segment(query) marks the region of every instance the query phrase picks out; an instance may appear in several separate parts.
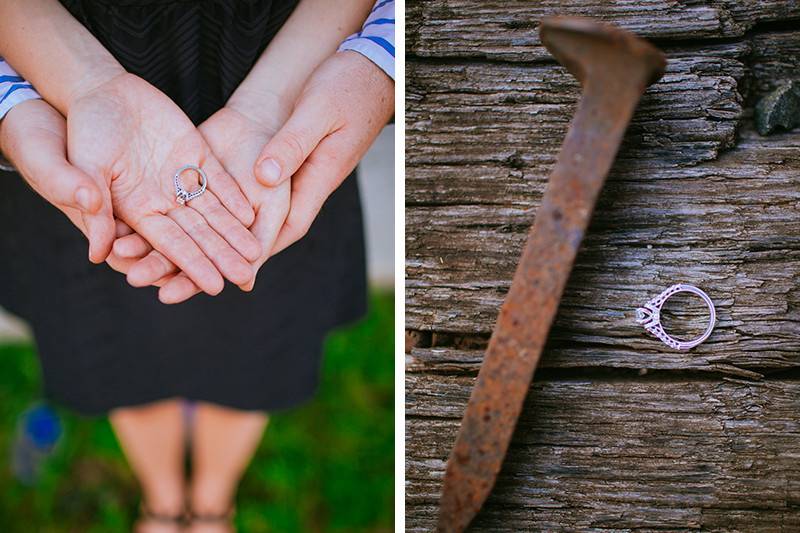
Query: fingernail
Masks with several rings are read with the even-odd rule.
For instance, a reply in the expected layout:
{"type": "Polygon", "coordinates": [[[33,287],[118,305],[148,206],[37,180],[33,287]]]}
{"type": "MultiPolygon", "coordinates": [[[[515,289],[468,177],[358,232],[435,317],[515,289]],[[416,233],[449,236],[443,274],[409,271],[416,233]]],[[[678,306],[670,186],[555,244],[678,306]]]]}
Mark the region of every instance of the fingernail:
{"type": "Polygon", "coordinates": [[[91,204],[91,193],[88,189],[84,187],[80,187],[75,194],[75,198],[77,202],[82,209],[86,211],[90,211],[92,207],[91,204]]]}
{"type": "Polygon", "coordinates": [[[265,159],[258,165],[262,180],[272,183],[277,183],[281,176],[281,166],[273,159],[265,159]]]}

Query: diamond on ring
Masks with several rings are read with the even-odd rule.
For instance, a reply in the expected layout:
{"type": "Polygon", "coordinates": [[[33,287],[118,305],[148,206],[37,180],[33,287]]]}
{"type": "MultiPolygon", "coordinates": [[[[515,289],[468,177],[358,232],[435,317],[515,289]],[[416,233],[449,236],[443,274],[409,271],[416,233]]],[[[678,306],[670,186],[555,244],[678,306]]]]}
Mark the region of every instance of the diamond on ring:
{"type": "Polygon", "coordinates": [[[189,201],[203,194],[207,187],[207,177],[204,171],[198,166],[189,164],[183,166],[177,170],[173,178],[176,194],[176,200],[179,204],[184,205],[189,201]],[[200,186],[197,190],[191,191],[184,189],[180,179],[180,175],[187,170],[195,170],[200,176],[201,181],[200,186]]]}
{"type": "Polygon", "coordinates": [[[636,310],[636,321],[650,333],[655,336],[665,344],[674,349],[684,351],[689,350],[705,341],[710,335],[716,323],[716,314],[714,304],[706,293],[693,285],[685,284],[676,284],[666,289],[660,294],[636,310]],[[699,296],[707,305],[710,316],[709,324],[702,335],[690,341],[681,341],[670,336],[663,328],[660,321],[660,311],[667,299],[680,292],[688,292],[699,296]]]}

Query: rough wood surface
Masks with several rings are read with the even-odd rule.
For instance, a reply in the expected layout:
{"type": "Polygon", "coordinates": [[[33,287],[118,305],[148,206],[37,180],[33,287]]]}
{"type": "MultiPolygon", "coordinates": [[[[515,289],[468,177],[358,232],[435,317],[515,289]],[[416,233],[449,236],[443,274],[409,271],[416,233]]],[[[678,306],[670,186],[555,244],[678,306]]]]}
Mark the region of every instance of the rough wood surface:
{"type": "Polygon", "coordinates": [[[742,37],[759,23],[784,22],[800,18],[800,3],[795,0],[765,0],[686,1],[664,0],[612,1],[598,0],[546,0],[534,2],[499,0],[444,0],[422,1],[408,2],[406,28],[407,50],[410,55],[419,58],[437,58],[450,57],[470,59],[481,58],[509,61],[551,61],[549,54],[541,44],[538,34],[539,21],[546,16],[563,15],[596,17],[657,41],[710,39],[742,37]]]}
{"type": "MultiPolygon", "coordinates": [[[[497,491],[479,517],[476,530],[648,530],[707,529],[753,531],[800,531],[800,476],[795,465],[800,419],[797,375],[800,356],[800,131],[760,137],[752,129],[752,105],[784,80],[800,78],[800,1],[646,1],[506,2],[467,0],[437,0],[407,5],[406,197],[407,449],[407,526],[425,532],[435,524],[442,471],[485,347],[579,94],[577,82],[551,59],[538,40],[538,19],[549,14],[592,14],[654,39],[670,58],[667,75],[644,96],[604,190],[572,276],[497,491]],[[709,341],[688,354],[672,352],[644,334],[633,321],[634,308],[676,281],[691,282],[707,290],[716,303],[720,322],[709,341]]],[[[703,308],[687,298],[673,304],[666,313],[675,331],[688,334],[703,327],[703,308]]]]}
{"type": "MultiPolygon", "coordinates": [[[[690,529],[752,531],[799,531],[800,527],[800,384],[796,381],[750,383],[739,381],[585,380],[587,379],[539,381],[531,390],[495,491],[475,524],[475,530],[506,531],[543,530],[675,530],[690,529]]],[[[449,449],[455,439],[461,414],[467,402],[472,377],[408,375],[407,381],[406,447],[412,451],[406,464],[407,531],[434,531],[438,494],[449,449]]]]}
{"type": "Polygon", "coordinates": [[[774,32],[754,35],[751,58],[753,86],[752,90],[754,98],[760,97],[776,88],[781,81],[790,80],[800,80],[800,23],[796,23],[799,28],[795,31],[774,32]]]}

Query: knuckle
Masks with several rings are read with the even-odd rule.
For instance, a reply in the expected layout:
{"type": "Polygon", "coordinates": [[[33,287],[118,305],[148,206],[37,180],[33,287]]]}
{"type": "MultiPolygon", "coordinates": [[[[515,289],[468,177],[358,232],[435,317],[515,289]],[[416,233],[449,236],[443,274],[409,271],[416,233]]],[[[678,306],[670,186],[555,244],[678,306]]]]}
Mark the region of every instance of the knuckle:
{"type": "Polygon", "coordinates": [[[150,255],[153,259],[153,268],[150,275],[161,277],[170,273],[174,269],[174,265],[166,257],[159,253],[154,252],[150,255]]]}
{"type": "Polygon", "coordinates": [[[186,231],[188,235],[194,236],[198,236],[206,234],[207,230],[207,225],[204,219],[198,214],[193,214],[188,217],[186,224],[186,231]]]}
{"type": "Polygon", "coordinates": [[[301,215],[296,215],[292,218],[291,213],[287,223],[290,227],[290,235],[292,235],[294,241],[301,239],[307,234],[310,229],[313,217],[301,215]]]}
{"type": "Polygon", "coordinates": [[[284,132],[282,149],[285,150],[293,166],[298,166],[305,159],[307,151],[307,145],[306,136],[295,130],[288,130],[284,132]]]}

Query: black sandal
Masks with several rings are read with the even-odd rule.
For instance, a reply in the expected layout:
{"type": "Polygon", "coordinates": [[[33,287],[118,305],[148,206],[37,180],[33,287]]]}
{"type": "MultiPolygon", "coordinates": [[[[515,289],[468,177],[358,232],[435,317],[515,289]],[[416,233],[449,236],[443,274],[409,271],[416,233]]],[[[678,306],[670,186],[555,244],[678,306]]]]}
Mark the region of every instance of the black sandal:
{"type": "Polygon", "coordinates": [[[192,511],[188,511],[188,520],[190,525],[193,522],[200,522],[210,524],[219,523],[219,525],[226,525],[230,527],[231,531],[235,531],[234,522],[233,522],[235,515],[235,508],[232,507],[224,513],[218,514],[199,514],[192,511]]]}
{"type": "Polygon", "coordinates": [[[187,524],[189,515],[185,509],[178,514],[174,515],[159,513],[150,510],[144,503],[140,504],[139,519],[141,521],[151,521],[166,525],[174,525],[182,527],[187,524]]]}

